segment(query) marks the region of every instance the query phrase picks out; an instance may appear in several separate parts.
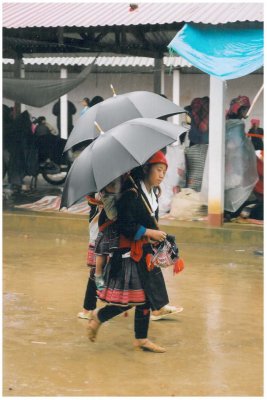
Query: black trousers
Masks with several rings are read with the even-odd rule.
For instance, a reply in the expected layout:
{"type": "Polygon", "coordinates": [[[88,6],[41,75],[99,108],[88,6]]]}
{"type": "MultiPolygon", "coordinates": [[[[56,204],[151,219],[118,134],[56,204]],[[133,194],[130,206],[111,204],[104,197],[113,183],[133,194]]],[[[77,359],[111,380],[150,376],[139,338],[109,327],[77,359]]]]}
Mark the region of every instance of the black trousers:
{"type": "MultiPolygon", "coordinates": [[[[137,339],[143,339],[147,338],[150,316],[150,306],[149,302],[142,305],[136,306],[135,313],[134,325],[135,337],[137,339]]],[[[124,312],[132,308],[132,306],[127,307],[123,307],[112,305],[108,305],[98,311],[98,318],[102,323],[107,321],[124,312]]]]}
{"type": "Polygon", "coordinates": [[[96,298],[97,292],[96,294],[97,290],[95,282],[95,267],[90,267],[90,271],[88,281],[85,295],[83,308],[89,311],[89,310],[93,310],[96,308],[97,300],[97,296],[96,298]]]}

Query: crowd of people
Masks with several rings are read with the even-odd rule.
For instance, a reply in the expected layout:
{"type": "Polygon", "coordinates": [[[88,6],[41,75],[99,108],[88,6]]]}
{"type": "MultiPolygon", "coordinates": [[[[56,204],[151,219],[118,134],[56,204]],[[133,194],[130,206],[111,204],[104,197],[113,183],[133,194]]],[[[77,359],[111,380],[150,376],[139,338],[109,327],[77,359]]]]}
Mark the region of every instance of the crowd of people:
{"type": "MultiPolygon", "coordinates": [[[[226,169],[225,204],[228,205],[228,197],[233,204],[236,195],[244,200],[238,206],[225,208],[225,222],[241,215],[250,217],[263,220],[263,130],[260,126],[260,119],[251,118],[251,127],[246,135],[244,122],[250,103],[247,96],[239,96],[232,100],[226,115],[226,169]],[[253,148],[256,152],[256,164],[257,172],[253,166],[253,148]],[[256,173],[257,175],[257,182],[252,183],[256,173]],[[241,186],[243,191],[241,198],[240,194],[241,186]],[[246,211],[241,213],[247,205],[246,211]],[[249,206],[255,203],[255,207],[249,206]]],[[[23,180],[26,175],[36,176],[42,168],[51,173],[59,172],[59,166],[62,162],[62,154],[66,141],[60,137],[60,102],[56,101],[51,111],[57,118],[57,130],[42,116],[33,119],[27,110],[14,118],[14,108],[3,105],[3,170],[8,176],[8,181],[11,189],[20,191],[23,186],[23,180]]],[[[162,215],[167,214],[170,210],[173,196],[185,188],[204,194],[203,199],[207,194],[207,173],[209,138],[209,97],[194,98],[189,106],[185,107],[186,112],[183,123],[188,131],[180,136],[176,144],[167,147],[166,156],[170,166],[165,180],[162,185],[163,193],[159,201],[162,215]]],[[[92,100],[85,96],[81,101],[80,116],[84,115],[90,107],[104,100],[102,96],[95,96],[92,100]]],[[[78,111],[72,102],[68,100],[68,135],[73,130],[73,115],[78,111]]],[[[75,145],[73,151],[80,150],[80,145],[75,145]]],[[[89,143],[83,142],[83,147],[89,143]]]]}
{"type": "MultiPolygon", "coordinates": [[[[60,101],[57,101],[52,108],[52,112],[57,118],[57,130],[47,121],[45,116],[34,117],[26,110],[15,116],[14,107],[3,106],[3,175],[8,175],[8,183],[10,190],[14,193],[21,192],[30,190],[24,184],[24,180],[25,176],[31,176],[35,177],[42,171],[53,174],[60,172],[60,164],[66,163],[66,156],[62,155],[67,140],[61,138],[60,131],[60,122],[61,116],[60,101]]],[[[102,96],[96,96],[90,101],[88,97],[81,101],[82,108],[81,115],[94,105],[103,100],[102,96]]],[[[73,128],[73,115],[78,111],[72,101],[68,101],[68,136],[73,128]]]]}
{"type": "MultiPolygon", "coordinates": [[[[226,114],[225,164],[225,221],[230,221],[238,217],[249,217],[253,219],[263,220],[263,130],[260,126],[260,119],[251,118],[251,127],[246,134],[245,119],[250,106],[250,102],[248,96],[238,96],[232,100],[226,114]],[[246,212],[242,211],[246,208],[246,212]]],[[[194,192],[201,193],[201,199],[207,205],[208,185],[208,165],[209,133],[209,97],[194,98],[189,106],[184,107],[187,113],[184,123],[187,127],[187,133],[181,135],[175,147],[168,145],[166,158],[173,167],[167,173],[166,180],[163,184],[164,192],[160,199],[163,214],[167,214],[170,210],[173,196],[178,193],[184,188],[191,188],[194,192]]]]}

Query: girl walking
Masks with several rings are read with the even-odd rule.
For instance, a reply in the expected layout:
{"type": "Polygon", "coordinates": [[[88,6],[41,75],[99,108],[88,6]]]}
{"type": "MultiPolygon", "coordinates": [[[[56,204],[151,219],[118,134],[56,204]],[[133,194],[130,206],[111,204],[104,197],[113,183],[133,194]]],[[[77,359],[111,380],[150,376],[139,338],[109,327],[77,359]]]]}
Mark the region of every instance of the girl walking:
{"type": "Polygon", "coordinates": [[[135,335],[134,348],[160,353],[165,352],[164,348],[148,340],[148,333],[150,314],[150,308],[158,310],[165,306],[169,301],[162,273],[159,267],[155,267],[150,271],[149,262],[149,255],[153,253],[151,241],[160,242],[166,238],[166,233],[159,230],[155,221],[158,217],[158,207],[156,190],[165,176],[168,165],[163,152],[158,152],[148,160],[146,165],[135,170],[135,181],[128,179],[124,184],[120,198],[117,203],[118,218],[117,223],[120,234],[119,247],[112,253],[109,261],[105,268],[104,275],[105,284],[103,290],[99,292],[99,298],[109,304],[102,309],[94,311],[88,327],[88,335],[90,340],[94,342],[101,324],[135,306],[135,320],[134,327],[135,335]]]}

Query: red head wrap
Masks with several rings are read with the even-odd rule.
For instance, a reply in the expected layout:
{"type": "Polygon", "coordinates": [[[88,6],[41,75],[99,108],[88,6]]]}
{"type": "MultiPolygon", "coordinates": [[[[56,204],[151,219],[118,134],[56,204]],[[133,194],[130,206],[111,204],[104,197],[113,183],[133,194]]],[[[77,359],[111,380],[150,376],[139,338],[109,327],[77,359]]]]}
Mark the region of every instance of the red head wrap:
{"type": "Polygon", "coordinates": [[[251,124],[254,125],[260,125],[260,120],[258,119],[251,119],[251,124]]]}
{"type": "Polygon", "coordinates": [[[166,158],[164,154],[160,151],[158,151],[145,163],[148,164],[155,164],[160,163],[165,164],[168,169],[168,163],[166,158]]]}
{"type": "Polygon", "coordinates": [[[229,115],[232,114],[237,114],[239,109],[242,107],[250,108],[250,102],[248,97],[246,96],[239,96],[236,98],[232,99],[228,113],[229,115]]]}

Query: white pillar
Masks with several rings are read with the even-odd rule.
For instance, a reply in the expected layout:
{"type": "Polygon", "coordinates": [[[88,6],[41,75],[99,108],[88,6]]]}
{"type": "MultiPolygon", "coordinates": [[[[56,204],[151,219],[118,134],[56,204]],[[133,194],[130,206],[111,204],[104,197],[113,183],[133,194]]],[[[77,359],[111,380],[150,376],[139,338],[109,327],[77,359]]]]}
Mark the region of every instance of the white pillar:
{"type": "MultiPolygon", "coordinates": [[[[68,103],[67,94],[60,97],[60,132],[61,130],[60,135],[62,139],[67,139],[68,137],[68,103]]],[[[60,78],[63,79],[67,78],[67,69],[65,68],[61,68],[60,73],[60,78]]]]}
{"type": "MultiPolygon", "coordinates": [[[[21,60],[20,69],[20,78],[25,78],[25,66],[21,60]]],[[[21,112],[25,111],[26,110],[26,106],[25,104],[21,104],[21,112]]]]}
{"type": "Polygon", "coordinates": [[[162,61],[161,72],[161,94],[165,94],[165,67],[163,62],[162,61]]]}
{"type": "Polygon", "coordinates": [[[209,121],[209,170],[208,177],[209,175],[208,190],[208,221],[211,226],[222,226],[223,222],[224,204],[224,188],[225,166],[225,82],[211,76],[210,79],[210,98],[209,121]]]}
{"type": "MultiPolygon", "coordinates": [[[[180,105],[180,70],[176,69],[174,69],[173,72],[173,102],[178,105],[180,105]]],[[[179,115],[176,115],[172,117],[172,122],[176,124],[179,124],[180,120],[179,115]]]]}

